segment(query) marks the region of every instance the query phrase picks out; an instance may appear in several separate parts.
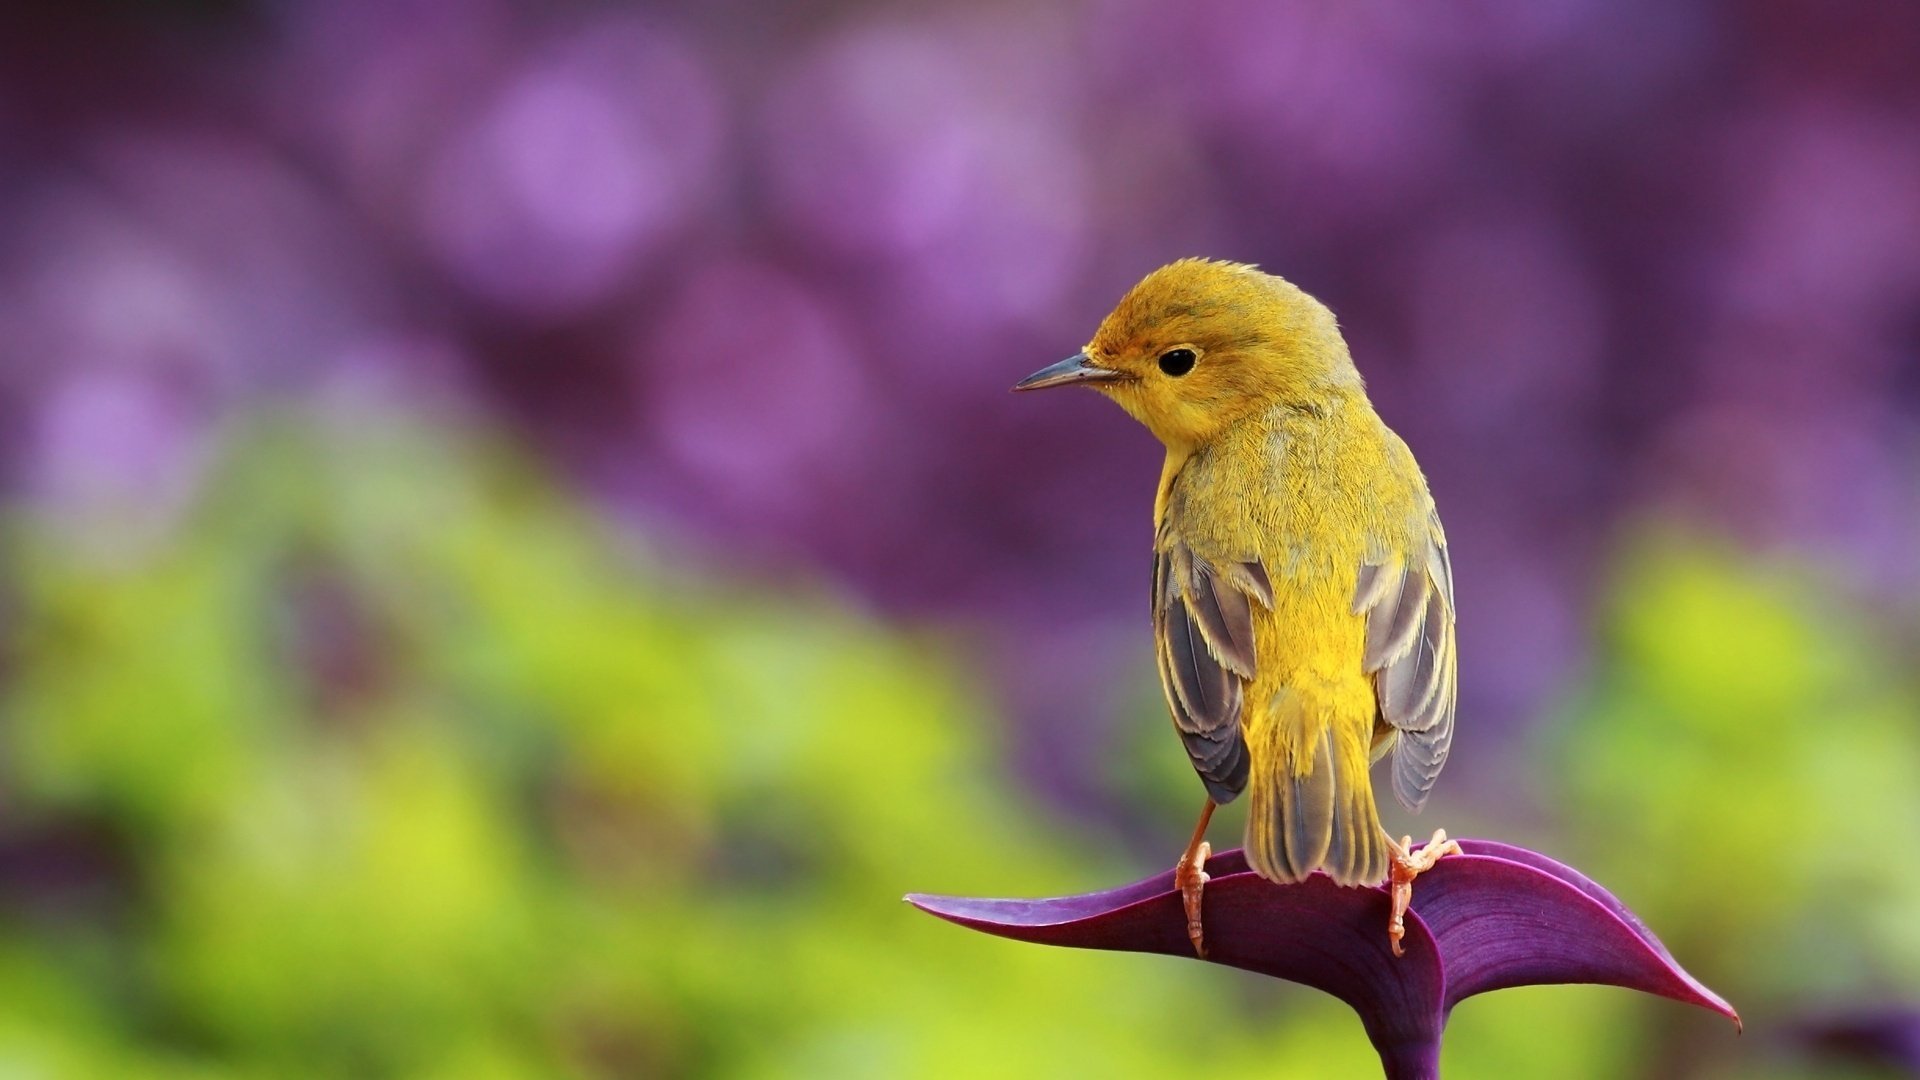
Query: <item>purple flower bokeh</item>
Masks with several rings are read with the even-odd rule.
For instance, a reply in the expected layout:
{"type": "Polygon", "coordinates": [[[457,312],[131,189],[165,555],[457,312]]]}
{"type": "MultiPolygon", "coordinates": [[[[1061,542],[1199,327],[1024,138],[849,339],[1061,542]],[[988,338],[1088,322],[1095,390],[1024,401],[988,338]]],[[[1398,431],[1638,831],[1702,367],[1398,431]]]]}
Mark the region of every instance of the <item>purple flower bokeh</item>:
{"type": "Polygon", "coordinates": [[[1797,1033],[1809,1049],[1834,1062],[1866,1069],[1881,1069],[1891,1076],[1920,1076],[1920,1009],[1909,1005],[1878,1005],[1865,1007],[1849,1013],[1827,1015],[1804,1022],[1797,1033]]]}
{"type": "Polygon", "coordinates": [[[505,307],[527,318],[565,318],[612,299],[668,234],[692,216],[691,209],[710,189],[720,121],[716,91],[699,55],[675,36],[627,18],[588,24],[568,31],[519,61],[435,150],[417,194],[424,241],[450,275],[488,305],[505,307]]]}
{"type": "Polygon", "coordinates": [[[1119,291],[1162,260],[1197,253],[1255,260],[1298,281],[1337,310],[1383,414],[1416,449],[1446,515],[1461,592],[1462,706],[1486,738],[1457,764],[1464,790],[1510,766],[1498,750],[1579,663],[1592,568],[1614,520],[1653,505],[1704,518],[1752,540],[1831,556],[1859,588],[1911,596],[1920,584],[1920,466],[1909,450],[1920,427],[1920,149],[1914,131],[1920,6],[1867,4],[1843,17],[1785,0],[1719,7],[1583,0],[1462,11],[1211,0],[1176,9],[1139,0],[957,12],[740,8],[592,10],[508,0],[265,4],[229,20],[164,7],[121,21],[84,6],[24,5],[0,13],[0,470],[23,491],[61,505],[80,489],[153,499],[156,523],[191,485],[192,447],[237,410],[370,378],[369,364],[506,419],[621,513],[705,550],[831,577],[888,612],[993,624],[996,640],[1074,642],[1007,656],[1000,674],[1014,711],[1047,722],[1023,768],[1058,794],[1098,788],[1097,763],[1058,747],[1095,744],[1122,718],[1096,690],[1112,669],[1141,670],[1142,563],[1156,448],[1099,401],[1009,403],[1006,382],[1078,347],[1119,291]]]}

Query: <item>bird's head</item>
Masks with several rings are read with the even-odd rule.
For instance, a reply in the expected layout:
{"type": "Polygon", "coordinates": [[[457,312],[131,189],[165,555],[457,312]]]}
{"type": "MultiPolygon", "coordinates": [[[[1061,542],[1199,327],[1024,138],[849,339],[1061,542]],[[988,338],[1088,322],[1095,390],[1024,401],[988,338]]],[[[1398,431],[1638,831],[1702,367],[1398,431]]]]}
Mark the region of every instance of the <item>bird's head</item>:
{"type": "Polygon", "coordinates": [[[1186,258],[1153,271],[1125,295],[1081,352],[1026,378],[1015,391],[1083,383],[1106,394],[1170,446],[1201,447],[1246,415],[1279,403],[1322,409],[1340,394],[1362,394],[1362,386],[1330,311],[1291,283],[1246,264],[1186,258]]]}

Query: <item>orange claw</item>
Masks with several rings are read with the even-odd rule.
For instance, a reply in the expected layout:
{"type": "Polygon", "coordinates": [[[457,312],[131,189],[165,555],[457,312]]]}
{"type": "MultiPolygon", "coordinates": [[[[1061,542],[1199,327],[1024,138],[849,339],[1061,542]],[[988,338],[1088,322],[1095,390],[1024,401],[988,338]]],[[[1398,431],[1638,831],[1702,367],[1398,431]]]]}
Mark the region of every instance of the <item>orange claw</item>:
{"type": "Polygon", "coordinates": [[[1210,845],[1202,839],[1217,804],[1209,797],[1188,846],[1175,868],[1175,883],[1181,894],[1187,921],[1188,935],[1198,958],[1206,959],[1207,953],[1204,942],[1202,920],[1202,898],[1204,886],[1210,879],[1204,868],[1211,854],[1210,845]]]}
{"type": "Polygon", "coordinates": [[[1411,850],[1411,836],[1405,836],[1396,844],[1391,837],[1387,838],[1392,854],[1390,881],[1392,908],[1388,931],[1393,954],[1397,957],[1405,955],[1401,943],[1405,934],[1404,917],[1410,906],[1414,881],[1419,874],[1429,869],[1441,858],[1450,854],[1460,854],[1462,850],[1457,842],[1448,839],[1443,828],[1435,831],[1431,840],[1417,852],[1411,850]]]}
{"type": "Polygon", "coordinates": [[[1187,933],[1198,957],[1204,959],[1207,955],[1204,939],[1202,917],[1202,899],[1204,886],[1211,879],[1203,868],[1211,853],[1210,844],[1201,842],[1184,856],[1175,868],[1175,882],[1181,893],[1187,921],[1187,933]]]}

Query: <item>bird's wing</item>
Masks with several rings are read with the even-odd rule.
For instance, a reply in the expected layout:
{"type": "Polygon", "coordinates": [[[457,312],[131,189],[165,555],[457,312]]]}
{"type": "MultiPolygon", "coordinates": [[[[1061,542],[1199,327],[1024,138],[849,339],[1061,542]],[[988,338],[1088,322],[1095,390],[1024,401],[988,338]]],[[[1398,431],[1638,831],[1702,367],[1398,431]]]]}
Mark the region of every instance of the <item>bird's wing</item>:
{"type": "Polygon", "coordinates": [[[1153,608],[1158,669],[1170,710],[1194,767],[1217,803],[1230,802],[1246,786],[1249,761],[1239,725],[1244,685],[1255,677],[1252,603],[1272,608],[1271,582],[1259,562],[1209,562],[1165,529],[1154,553],[1153,608]]]}
{"type": "Polygon", "coordinates": [[[1352,610],[1366,619],[1364,669],[1372,678],[1381,715],[1397,734],[1393,751],[1393,780],[1396,797],[1408,810],[1418,810],[1426,799],[1448,755],[1453,732],[1456,700],[1455,614],[1451,565],[1438,514],[1431,514],[1425,542],[1411,555],[1361,567],[1352,610]]]}

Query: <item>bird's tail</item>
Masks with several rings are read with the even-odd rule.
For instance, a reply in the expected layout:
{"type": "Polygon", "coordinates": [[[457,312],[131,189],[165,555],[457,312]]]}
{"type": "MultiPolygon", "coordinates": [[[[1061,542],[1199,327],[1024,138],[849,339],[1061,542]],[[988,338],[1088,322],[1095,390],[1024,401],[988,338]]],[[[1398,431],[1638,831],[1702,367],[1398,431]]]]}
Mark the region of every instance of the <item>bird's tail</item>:
{"type": "Polygon", "coordinates": [[[1340,723],[1322,710],[1308,710],[1297,693],[1284,689],[1277,694],[1266,722],[1249,733],[1252,767],[1245,853],[1252,868],[1265,879],[1281,882],[1300,881],[1318,868],[1343,885],[1374,885],[1386,879],[1389,855],[1370,785],[1369,725],[1340,723]]]}

